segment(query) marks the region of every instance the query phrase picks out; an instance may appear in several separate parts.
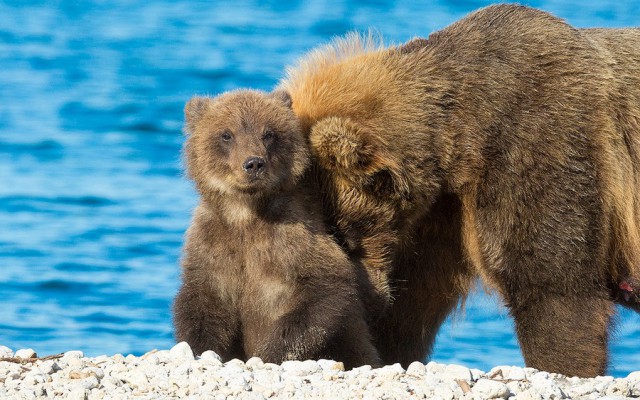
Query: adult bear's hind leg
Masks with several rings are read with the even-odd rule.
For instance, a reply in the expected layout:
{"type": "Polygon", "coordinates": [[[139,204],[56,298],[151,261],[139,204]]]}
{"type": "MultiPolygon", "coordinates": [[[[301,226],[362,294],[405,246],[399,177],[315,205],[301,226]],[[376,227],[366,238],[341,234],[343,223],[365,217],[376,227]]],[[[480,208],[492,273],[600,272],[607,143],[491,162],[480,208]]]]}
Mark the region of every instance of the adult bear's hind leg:
{"type": "Polygon", "coordinates": [[[510,304],[511,313],[515,319],[516,330],[527,366],[550,372],[557,372],[570,376],[591,377],[604,374],[607,364],[607,353],[608,331],[614,311],[613,302],[607,298],[607,292],[590,294],[586,296],[563,296],[553,295],[527,301],[520,304],[510,304]]]}

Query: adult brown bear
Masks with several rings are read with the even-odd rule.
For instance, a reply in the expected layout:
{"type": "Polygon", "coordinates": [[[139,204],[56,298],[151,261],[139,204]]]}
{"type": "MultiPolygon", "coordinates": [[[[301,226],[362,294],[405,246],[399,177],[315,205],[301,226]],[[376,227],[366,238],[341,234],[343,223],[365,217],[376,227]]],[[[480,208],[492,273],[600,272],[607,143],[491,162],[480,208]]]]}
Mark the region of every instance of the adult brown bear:
{"type": "Polygon", "coordinates": [[[294,110],[310,140],[314,154],[323,171],[323,185],[335,223],[353,257],[364,262],[381,298],[396,298],[373,331],[385,363],[419,361],[428,354],[440,324],[468,290],[476,275],[500,293],[511,313],[527,365],[570,375],[590,376],[605,373],[608,332],[616,301],[638,310],[640,282],[640,29],[577,29],[542,11],[515,5],[498,5],[483,9],[424,39],[417,39],[400,47],[383,48],[373,40],[353,35],[315,51],[289,71],[279,87],[291,93],[294,110]]]}

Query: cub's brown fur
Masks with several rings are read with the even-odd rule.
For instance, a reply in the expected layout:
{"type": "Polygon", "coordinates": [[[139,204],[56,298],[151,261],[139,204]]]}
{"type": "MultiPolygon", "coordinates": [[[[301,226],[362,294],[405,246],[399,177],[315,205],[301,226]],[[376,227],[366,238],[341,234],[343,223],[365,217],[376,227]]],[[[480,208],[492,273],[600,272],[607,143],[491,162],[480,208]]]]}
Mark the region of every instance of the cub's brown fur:
{"type": "Polygon", "coordinates": [[[367,266],[381,296],[397,298],[373,332],[385,363],[420,360],[429,352],[441,322],[467,292],[476,274],[502,295],[516,323],[516,331],[528,366],[573,375],[591,376],[604,373],[607,360],[608,330],[616,301],[638,310],[640,265],[640,29],[575,29],[545,12],[514,5],[488,6],[426,39],[417,39],[399,47],[383,48],[370,39],[352,36],[316,51],[290,71],[279,87],[291,93],[293,108],[310,140],[313,152],[324,172],[324,185],[337,226],[354,257],[360,257],[367,266]]]}
{"type": "Polygon", "coordinates": [[[309,162],[308,144],[291,109],[288,97],[281,93],[269,94],[253,91],[236,91],[213,98],[194,98],[186,106],[186,132],[190,134],[185,149],[188,171],[202,196],[187,234],[183,262],[183,283],[174,304],[174,319],[177,339],[186,341],[199,353],[210,348],[226,359],[259,356],[265,361],[278,363],[289,359],[331,358],[343,361],[347,367],[369,364],[377,366],[380,362],[364,317],[364,309],[359,297],[357,271],[344,252],[327,233],[322,217],[322,207],[309,182],[307,169],[309,162]]]}

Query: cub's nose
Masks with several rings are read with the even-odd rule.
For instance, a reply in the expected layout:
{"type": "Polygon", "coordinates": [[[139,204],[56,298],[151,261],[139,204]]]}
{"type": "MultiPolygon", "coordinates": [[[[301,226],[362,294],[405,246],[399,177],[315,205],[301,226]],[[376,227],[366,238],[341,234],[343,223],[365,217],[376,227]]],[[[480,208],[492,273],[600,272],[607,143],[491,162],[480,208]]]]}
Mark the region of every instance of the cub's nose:
{"type": "Polygon", "coordinates": [[[263,158],[257,157],[251,157],[246,160],[243,164],[243,170],[248,174],[253,175],[257,175],[265,169],[266,162],[263,158]]]}

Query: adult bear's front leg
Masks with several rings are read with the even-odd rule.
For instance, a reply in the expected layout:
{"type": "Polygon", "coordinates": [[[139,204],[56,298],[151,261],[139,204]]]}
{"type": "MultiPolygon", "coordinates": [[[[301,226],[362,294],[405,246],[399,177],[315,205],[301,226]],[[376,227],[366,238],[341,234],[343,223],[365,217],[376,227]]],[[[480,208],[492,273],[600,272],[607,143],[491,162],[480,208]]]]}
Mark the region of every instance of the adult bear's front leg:
{"type": "Polygon", "coordinates": [[[435,203],[429,215],[419,221],[408,235],[408,239],[396,256],[392,278],[395,300],[390,308],[372,330],[376,344],[386,365],[399,362],[406,368],[412,361],[423,361],[430,353],[440,326],[467,293],[474,280],[475,272],[471,269],[463,250],[461,232],[461,204],[455,196],[442,195],[435,203]]]}

